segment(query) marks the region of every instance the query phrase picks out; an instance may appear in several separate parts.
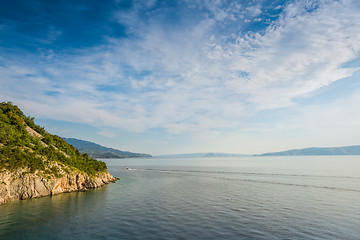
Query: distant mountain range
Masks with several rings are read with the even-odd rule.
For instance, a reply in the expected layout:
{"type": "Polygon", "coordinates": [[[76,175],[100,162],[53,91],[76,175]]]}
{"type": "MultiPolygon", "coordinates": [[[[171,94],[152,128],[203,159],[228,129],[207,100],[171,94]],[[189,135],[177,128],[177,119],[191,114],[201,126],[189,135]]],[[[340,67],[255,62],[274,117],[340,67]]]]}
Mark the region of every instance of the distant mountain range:
{"type": "Polygon", "coordinates": [[[165,155],[155,156],[158,157],[181,158],[212,157],[236,157],[259,156],[289,156],[320,155],[360,155],[360,145],[355,145],[353,146],[336,147],[322,148],[315,147],[300,149],[295,149],[278,152],[274,152],[254,155],[246,154],[239,154],[217,153],[197,153],[181,154],[165,155]]]}
{"type": "Polygon", "coordinates": [[[211,153],[193,153],[183,154],[165,155],[161,155],[156,157],[161,157],[178,158],[188,158],[205,157],[237,157],[250,156],[252,155],[241,154],[237,154],[219,153],[215,153],[209,152],[211,153]]]}
{"type": "Polygon", "coordinates": [[[285,151],[268,153],[261,154],[255,156],[285,156],[306,155],[360,155],[360,145],[356,145],[352,146],[337,147],[321,148],[315,147],[300,149],[294,149],[285,151]]]}
{"type": "MultiPolygon", "coordinates": [[[[352,146],[334,147],[323,148],[315,147],[299,149],[295,149],[278,152],[273,152],[255,155],[245,154],[213,153],[215,152],[203,153],[189,153],[183,154],[161,155],[155,157],[168,158],[185,158],[208,157],[235,157],[258,156],[288,156],[321,155],[360,155],[360,145],[356,145],[352,146]]],[[[87,153],[90,157],[95,158],[136,158],[153,157],[149,154],[139,153],[135,153],[127,151],[119,151],[121,150],[105,147],[100,145],[92,142],[73,138],[62,138],[67,142],[77,148],[78,148],[81,153],[87,153]]]]}
{"type": "Polygon", "coordinates": [[[140,158],[148,157],[152,157],[151,155],[142,153],[135,153],[127,151],[122,151],[115,149],[102,146],[93,142],[78,139],[72,138],[63,138],[66,142],[72,145],[78,149],[82,153],[87,153],[90,157],[95,158],[135,158],[142,157],[140,158]]]}

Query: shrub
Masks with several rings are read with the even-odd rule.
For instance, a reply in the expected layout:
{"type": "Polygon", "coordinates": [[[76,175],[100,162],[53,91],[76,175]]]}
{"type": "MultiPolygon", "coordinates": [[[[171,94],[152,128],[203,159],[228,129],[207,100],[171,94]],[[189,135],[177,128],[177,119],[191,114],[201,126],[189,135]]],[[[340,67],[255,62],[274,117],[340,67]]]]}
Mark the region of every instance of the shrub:
{"type": "MultiPolygon", "coordinates": [[[[59,162],[73,169],[75,168],[88,174],[93,175],[99,172],[105,171],[107,168],[105,163],[91,158],[86,154],[82,155],[79,151],[60,137],[49,133],[42,127],[35,124],[33,117],[25,116],[21,110],[10,102],[2,102],[0,105],[0,142],[3,146],[0,149],[0,168],[14,169],[20,167],[28,167],[31,171],[40,170],[48,172],[44,161],[59,162]],[[36,137],[30,136],[27,132],[25,126],[28,126],[43,136],[42,140],[36,137]],[[42,145],[41,141],[45,142],[48,146],[42,145]]],[[[59,176],[59,169],[53,166],[50,170],[55,176],[59,176]]]]}

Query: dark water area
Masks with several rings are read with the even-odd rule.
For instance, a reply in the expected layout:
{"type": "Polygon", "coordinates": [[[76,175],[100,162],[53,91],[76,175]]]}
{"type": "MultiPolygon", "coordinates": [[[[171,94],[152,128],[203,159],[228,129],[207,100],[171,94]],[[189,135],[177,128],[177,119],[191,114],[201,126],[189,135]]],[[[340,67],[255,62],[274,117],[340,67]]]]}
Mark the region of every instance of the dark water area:
{"type": "Polygon", "coordinates": [[[0,239],[226,239],[360,239],[360,156],[341,156],[337,157],[263,157],[241,158],[133,159],[107,160],[109,171],[122,179],[118,182],[101,188],[84,192],[68,193],[50,197],[12,202],[0,206],[0,239]]]}

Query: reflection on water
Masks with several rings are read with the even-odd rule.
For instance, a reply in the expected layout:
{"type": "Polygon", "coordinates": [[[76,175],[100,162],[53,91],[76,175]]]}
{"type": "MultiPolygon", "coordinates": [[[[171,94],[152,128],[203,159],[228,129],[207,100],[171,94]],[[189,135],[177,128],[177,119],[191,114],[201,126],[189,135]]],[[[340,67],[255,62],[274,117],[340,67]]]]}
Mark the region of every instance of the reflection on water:
{"type": "Polygon", "coordinates": [[[360,204],[360,160],[358,156],[345,157],[276,157],[189,159],[127,159],[107,160],[110,172],[122,180],[99,189],[86,192],[71,193],[30,200],[18,201],[0,206],[0,239],[360,239],[360,204]]]}
{"type": "Polygon", "coordinates": [[[80,218],[86,217],[88,215],[95,214],[103,208],[106,201],[108,185],[105,187],[84,192],[77,192],[61,194],[42,198],[16,201],[9,203],[0,206],[0,211],[1,215],[0,220],[0,239],[4,239],[5,237],[12,236],[10,239],[35,239],[37,238],[30,238],[36,236],[38,237],[42,236],[45,237],[51,231],[56,232],[58,228],[63,227],[65,222],[69,221],[82,221],[80,218]],[[35,235],[31,236],[34,231],[35,235]],[[92,204],[96,201],[96,205],[92,204]]]}

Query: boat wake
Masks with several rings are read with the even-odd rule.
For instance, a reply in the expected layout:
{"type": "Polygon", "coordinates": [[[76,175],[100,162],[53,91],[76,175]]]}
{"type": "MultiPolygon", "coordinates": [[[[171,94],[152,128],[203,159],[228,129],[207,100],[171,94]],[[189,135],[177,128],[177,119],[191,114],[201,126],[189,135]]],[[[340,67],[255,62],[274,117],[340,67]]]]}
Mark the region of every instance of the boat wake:
{"type": "Polygon", "coordinates": [[[360,193],[360,189],[352,188],[344,188],[335,186],[308,184],[299,183],[295,182],[291,182],[292,179],[308,180],[315,179],[332,180],[337,181],[342,179],[344,180],[351,180],[353,181],[360,180],[360,177],[344,176],[336,176],[314,175],[290,174],[266,173],[244,172],[235,172],[213,171],[207,171],[185,170],[174,170],[152,169],[145,169],[142,171],[148,171],[167,174],[173,174],[185,176],[192,176],[208,178],[220,179],[230,181],[237,181],[258,183],[267,184],[280,185],[300,187],[317,188],[333,190],[347,191],[358,192],[360,193]],[[265,178],[271,178],[273,177],[279,177],[284,181],[275,181],[265,178]],[[253,179],[246,177],[241,176],[247,176],[258,177],[263,179],[253,179]]]}

